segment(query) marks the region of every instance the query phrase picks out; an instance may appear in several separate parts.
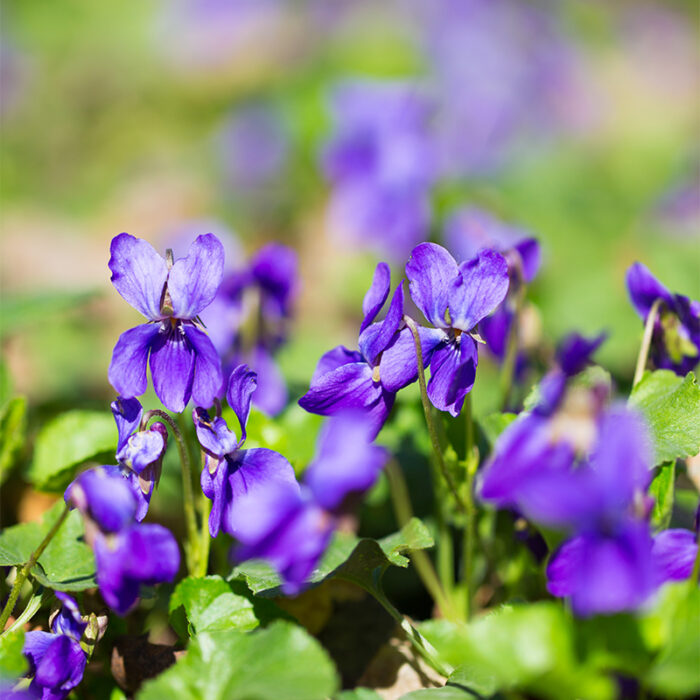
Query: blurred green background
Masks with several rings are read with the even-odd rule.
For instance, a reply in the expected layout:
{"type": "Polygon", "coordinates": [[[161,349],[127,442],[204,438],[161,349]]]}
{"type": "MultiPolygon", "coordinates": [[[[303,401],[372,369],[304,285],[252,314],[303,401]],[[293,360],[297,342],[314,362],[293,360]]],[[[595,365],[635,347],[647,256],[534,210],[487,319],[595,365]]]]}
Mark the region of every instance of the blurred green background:
{"type": "MultiPolygon", "coordinates": [[[[331,129],[325,96],[338,80],[351,76],[425,78],[427,60],[414,35],[419,20],[412,2],[294,0],[239,3],[244,9],[228,26],[217,26],[182,10],[183,3],[75,0],[41,3],[16,0],[2,3],[1,275],[3,370],[17,393],[28,395],[36,418],[69,406],[106,407],[113,393],[107,382],[107,368],[117,336],[139,320],[111,287],[107,267],[109,241],[124,230],[162,247],[168,232],[190,226],[193,235],[208,231],[210,220],[235,232],[249,253],[271,239],[291,244],[300,254],[302,285],[291,340],[280,358],[295,399],[306,388],[318,356],[336,344],[355,344],[362,297],[377,259],[372,253],[342,248],[327,235],[324,211],[330,189],[319,170],[318,151],[331,129]],[[259,99],[276,107],[288,138],[288,157],[278,175],[262,187],[236,188],[220,137],[227,122],[243,106],[259,99]]],[[[544,266],[530,293],[541,315],[543,334],[553,343],[570,329],[611,334],[597,358],[622,382],[630,379],[642,328],[626,297],[623,274],[633,260],[641,260],[673,290],[700,297],[700,242],[697,144],[699,105],[698,10],[697,2],[614,3],[568,0],[538,5],[552,13],[576,56],[577,91],[570,109],[586,112],[578,127],[559,134],[493,172],[440,184],[433,193],[434,237],[438,241],[443,213],[456,204],[478,204],[533,232],[543,242],[544,266]],[[663,199],[680,186],[695,192],[695,204],[673,216],[663,213],[663,199]]],[[[490,384],[482,379],[477,388],[487,395],[490,384]]]]}

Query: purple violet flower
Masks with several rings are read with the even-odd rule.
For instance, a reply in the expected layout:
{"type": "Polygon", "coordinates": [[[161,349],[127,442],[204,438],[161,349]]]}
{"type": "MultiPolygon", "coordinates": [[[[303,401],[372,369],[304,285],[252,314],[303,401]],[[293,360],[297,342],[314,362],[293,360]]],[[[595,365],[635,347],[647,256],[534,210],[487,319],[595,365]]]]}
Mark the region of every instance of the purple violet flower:
{"type": "Polygon", "coordinates": [[[655,367],[669,369],[682,376],[686,374],[694,368],[700,359],[700,302],[679,294],[673,294],[654,277],[646,266],[636,261],[627,271],[626,281],[630,299],[638,314],[645,323],[653,305],[657,300],[661,301],[654,327],[650,351],[650,357],[655,367]]]}
{"type": "Polygon", "coordinates": [[[434,156],[431,141],[427,132],[430,105],[416,86],[407,83],[371,81],[349,81],[337,86],[331,97],[331,108],[335,130],[322,155],[323,170],[334,186],[329,207],[329,228],[331,233],[355,245],[378,249],[383,254],[399,259],[427,234],[430,218],[429,189],[434,180],[434,156]]]}
{"type": "Polygon", "coordinates": [[[653,541],[652,554],[657,582],[661,584],[670,581],[680,581],[688,579],[691,575],[698,550],[698,542],[696,534],[689,530],[679,529],[669,529],[656,534],[653,541]]]}
{"type": "Polygon", "coordinates": [[[245,497],[252,497],[271,488],[288,489],[297,493],[298,487],[291,464],[280,453],[264,448],[242,449],[246,436],[246,427],[252,395],[256,387],[256,374],[245,365],[240,365],[231,373],[227,391],[227,400],[239,421],[241,436],[239,441],[221,417],[211,418],[205,409],[194,408],[193,418],[199,442],[206,455],[205,466],[201,473],[201,484],[203,492],[213,502],[209,523],[210,536],[216,537],[221,529],[230,535],[237,536],[240,528],[245,526],[237,503],[245,497]]]}
{"type": "Polygon", "coordinates": [[[224,253],[222,243],[212,234],[201,235],[191,244],[187,257],[167,262],[144,240],[122,233],[112,239],[110,265],[113,284],[121,296],[150,321],[123,333],[115,346],[109,370],[109,381],[122,397],[129,398],[143,394],[147,387],[146,366],[148,359],[156,395],[169,410],[181,412],[192,397],[198,405],[211,406],[223,382],[220,360],[210,339],[195,324],[199,313],[213,301],[223,277],[224,253]]]}
{"type": "MultiPolygon", "coordinates": [[[[299,404],[307,411],[322,415],[333,415],[351,408],[364,411],[373,427],[373,438],[380,431],[392,408],[396,392],[417,379],[417,368],[414,341],[410,330],[404,326],[403,315],[404,292],[402,283],[396,288],[384,321],[374,322],[390,294],[391,274],[388,264],[382,262],[377,265],[372,283],[363,300],[364,319],[361,325],[358,342],[359,352],[339,346],[329,351],[320,358],[311,380],[309,391],[299,399],[299,404]]],[[[422,344],[424,363],[428,364],[432,351],[443,339],[439,331],[421,328],[420,332],[422,344]]]]}
{"type": "Polygon", "coordinates": [[[240,525],[236,536],[241,544],[235,551],[236,560],[265,559],[276,569],[284,581],[283,590],[288,594],[298,593],[320,560],[338,524],[338,517],[353,505],[354,501],[374,484],[388,457],[387,452],[382,448],[372,445],[373,427],[364,413],[350,410],[331,417],[326,423],[318,439],[316,455],[307,469],[301,490],[282,489],[278,486],[244,497],[237,506],[240,525]]]}
{"type": "Polygon", "coordinates": [[[413,250],[406,267],[412,298],[425,317],[438,331],[430,337],[433,352],[430,360],[431,376],[428,386],[428,395],[434,406],[456,417],[460,412],[466,395],[474,384],[478,359],[477,343],[474,338],[477,324],[494,310],[505,298],[509,286],[508,267],[505,257],[493,250],[483,250],[474,258],[459,265],[445,248],[433,243],[422,243],[413,250]]]}
{"type": "Polygon", "coordinates": [[[63,605],[50,623],[52,632],[34,631],[26,633],[23,650],[30,667],[28,675],[33,676],[29,690],[32,695],[47,700],[63,700],[82,680],[87,658],[79,643],[87,624],[82,619],[76,602],[70,595],[60,592],[54,592],[63,605]]]}
{"type": "Polygon", "coordinates": [[[136,523],[134,519],[138,505],[137,498],[131,486],[117,466],[102,466],[81,473],[68,487],[64,495],[66,503],[78,508],[83,516],[85,524],[85,539],[95,552],[98,585],[105,602],[120,615],[124,615],[136,602],[141,584],[151,585],[172,580],[179,569],[180,553],[173,535],[161,525],[136,523]]]}

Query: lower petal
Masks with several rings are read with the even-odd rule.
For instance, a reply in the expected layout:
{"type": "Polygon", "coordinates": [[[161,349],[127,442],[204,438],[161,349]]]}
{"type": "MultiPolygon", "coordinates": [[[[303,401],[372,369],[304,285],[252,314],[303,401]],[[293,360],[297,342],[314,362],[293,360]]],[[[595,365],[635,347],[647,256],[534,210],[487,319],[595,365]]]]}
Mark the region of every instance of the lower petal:
{"type": "Polygon", "coordinates": [[[166,408],[174,412],[178,413],[183,411],[191,396],[195,363],[195,354],[180,326],[159,333],[153,344],[150,359],[150,366],[155,392],[158,397],[166,408]]]}
{"type": "MultiPolygon", "coordinates": [[[[382,385],[387,391],[395,393],[412,382],[416,381],[418,372],[414,338],[410,328],[404,328],[382,354],[380,362],[380,378],[382,385]]],[[[424,367],[429,367],[434,350],[448,338],[443,330],[418,327],[424,367]]]]}
{"type": "Polygon", "coordinates": [[[109,381],[120,396],[126,399],[143,394],[147,388],[146,364],[149,350],[152,343],[158,334],[159,328],[157,324],[142,324],[121,334],[114,349],[108,373],[109,381]]]}
{"type": "Polygon", "coordinates": [[[188,339],[194,349],[194,374],[192,386],[192,397],[196,405],[207,408],[213,404],[223,383],[223,376],[220,358],[211,340],[205,333],[191,325],[185,324],[183,328],[188,339]]]}
{"type": "Polygon", "coordinates": [[[427,389],[429,398],[435,407],[456,417],[460,412],[466,395],[472,388],[475,380],[477,357],[476,343],[467,335],[463,333],[460,344],[453,342],[437,349],[434,353],[431,364],[431,376],[427,389]]]}

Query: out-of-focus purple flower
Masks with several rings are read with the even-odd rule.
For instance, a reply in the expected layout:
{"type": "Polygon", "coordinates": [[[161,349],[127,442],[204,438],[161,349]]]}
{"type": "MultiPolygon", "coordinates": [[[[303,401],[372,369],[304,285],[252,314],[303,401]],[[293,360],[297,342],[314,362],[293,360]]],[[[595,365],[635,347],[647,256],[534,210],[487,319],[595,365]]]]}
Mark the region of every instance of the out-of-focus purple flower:
{"type": "Polygon", "coordinates": [[[83,472],[67,487],[64,497],[66,503],[79,509],[85,520],[86,539],[95,552],[98,586],[106,603],[120,615],[125,614],[137,600],[141,584],[151,585],[172,580],[179,569],[180,557],[178,546],[172,534],[165,528],[156,524],[143,524],[134,522],[138,504],[134,491],[117,466],[102,466],[83,472]]]}
{"type": "Polygon", "coordinates": [[[288,594],[295,594],[301,589],[323,554],[337,525],[337,517],[374,484],[388,457],[385,449],[371,445],[373,428],[363,413],[350,411],[330,417],[319,438],[316,455],[306,472],[301,490],[282,489],[279,485],[242,498],[237,506],[240,524],[237,534],[240,545],[235,551],[236,560],[243,561],[255,558],[265,559],[276,569],[284,581],[283,590],[288,594]]]}
{"type": "Polygon", "coordinates": [[[110,405],[118,430],[118,442],[116,458],[122,469],[122,474],[128,481],[136,498],[138,505],[135,519],[140,522],[146,515],[155,486],[160,478],[163,457],[167,446],[167,429],[163,423],[157,421],[146,430],[138,430],[143,412],[141,405],[137,398],[125,399],[119,397],[110,405]]]}
{"type": "Polygon", "coordinates": [[[63,605],[51,622],[51,632],[36,631],[28,632],[25,637],[23,652],[29,662],[29,670],[28,675],[33,676],[29,689],[30,695],[47,700],[62,700],[79,684],[82,679],[86,663],[86,655],[79,643],[87,624],[82,619],[76,601],[69,595],[56,591],[56,596],[63,605]]]}
{"type": "Polygon", "coordinates": [[[222,384],[221,362],[211,341],[195,324],[198,315],[214,300],[223,276],[224,253],[222,245],[212,233],[200,236],[191,244],[187,257],[177,259],[171,264],[161,257],[148,242],[123,233],[112,239],[110,265],[113,284],[121,296],[150,320],[122,334],[114,349],[109,371],[109,381],[122,397],[129,398],[143,394],[147,387],[146,366],[150,354],[150,368],[156,394],[168,409],[181,413],[192,396],[198,405],[211,406],[222,384]]]}
{"type": "Polygon", "coordinates": [[[286,341],[295,298],[299,287],[297,254],[290,248],[278,243],[270,243],[261,248],[245,266],[227,274],[214,301],[201,316],[209,331],[212,340],[223,361],[225,371],[229,373],[240,364],[247,364],[258,373],[258,388],[254,396],[254,404],[270,415],[278,414],[287,403],[288,394],[285,381],[274,360],[274,355],[286,341]]]}
{"type": "Polygon", "coordinates": [[[204,409],[194,408],[193,418],[199,442],[206,455],[205,466],[201,474],[201,484],[203,492],[212,502],[209,524],[210,536],[216,537],[220,530],[237,537],[240,528],[244,526],[238,503],[248,496],[255,498],[260,493],[272,488],[286,488],[296,492],[298,488],[291,464],[279,453],[263,448],[242,450],[246,435],[245,429],[253,393],[256,387],[256,374],[245,365],[240,365],[231,373],[227,391],[227,401],[239,420],[241,436],[239,441],[221,417],[211,418],[204,409]]]}
{"type": "Polygon", "coordinates": [[[694,563],[698,553],[698,541],[696,535],[691,530],[677,529],[668,529],[654,536],[652,552],[657,583],[661,584],[670,581],[679,581],[688,579],[692,572],[694,563]]]}
{"type": "Polygon", "coordinates": [[[682,376],[693,369],[700,359],[700,302],[679,294],[673,294],[653,276],[647,267],[637,261],[628,269],[626,279],[630,299],[638,314],[645,323],[655,302],[660,299],[660,305],[654,326],[650,351],[650,357],[655,367],[669,369],[682,376]]]}
{"type": "Polygon", "coordinates": [[[489,249],[483,250],[474,258],[459,265],[446,249],[433,243],[422,243],[414,249],[406,266],[406,273],[410,283],[410,292],[414,302],[437,331],[430,336],[433,351],[430,362],[431,376],[428,386],[428,394],[431,401],[439,410],[448,411],[455,417],[460,412],[466,395],[474,384],[478,359],[477,343],[472,335],[478,323],[492,312],[505,298],[509,284],[507,261],[501,254],[489,249]]]}
{"type": "MultiPolygon", "coordinates": [[[[391,286],[391,273],[387,263],[379,263],[376,267],[372,283],[363,300],[364,319],[361,325],[358,342],[359,352],[339,346],[322,355],[312,377],[309,391],[298,402],[307,411],[322,415],[331,415],[351,409],[363,410],[373,428],[373,438],[379,432],[392,408],[396,392],[417,379],[417,368],[414,342],[410,330],[404,326],[403,317],[404,292],[402,283],[396,288],[384,321],[374,322],[388,298],[391,286]]],[[[420,329],[424,362],[429,362],[433,348],[441,342],[439,332],[428,329],[420,329]]]]}
{"type": "Polygon", "coordinates": [[[383,254],[399,260],[415,244],[426,237],[430,218],[429,189],[435,177],[434,153],[427,129],[431,107],[417,85],[395,82],[349,81],[336,87],[330,103],[335,131],[321,154],[323,169],[333,188],[329,209],[329,226],[331,233],[355,245],[376,249],[383,254]]]}
{"type": "Polygon", "coordinates": [[[284,124],[279,114],[269,105],[262,103],[256,103],[239,107],[224,124],[220,137],[221,155],[228,181],[235,190],[243,190],[250,193],[264,188],[280,178],[287,162],[289,147],[289,138],[284,124]]]}
{"type": "Polygon", "coordinates": [[[554,14],[514,0],[414,0],[413,7],[419,41],[424,44],[430,61],[438,106],[435,124],[441,174],[448,177],[462,177],[496,169],[533,141],[550,140],[563,120],[562,108],[567,104],[573,78],[574,51],[558,30],[554,14]]]}
{"type": "Polygon", "coordinates": [[[669,231],[680,236],[697,238],[700,231],[700,172],[697,168],[691,177],[674,185],[671,189],[664,193],[656,208],[656,214],[664,231],[669,231]]]}

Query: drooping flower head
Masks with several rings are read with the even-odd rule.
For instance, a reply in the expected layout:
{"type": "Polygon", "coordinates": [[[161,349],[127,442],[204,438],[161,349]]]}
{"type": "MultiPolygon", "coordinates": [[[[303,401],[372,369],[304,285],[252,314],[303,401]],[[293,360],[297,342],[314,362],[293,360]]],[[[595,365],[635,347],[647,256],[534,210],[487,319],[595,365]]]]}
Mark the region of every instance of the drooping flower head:
{"type": "Polygon", "coordinates": [[[654,325],[650,351],[650,357],[655,367],[669,369],[683,376],[693,369],[700,360],[700,303],[685,296],[672,293],[654,277],[646,266],[637,262],[628,269],[626,279],[630,299],[638,314],[645,323],[654,304],[658,302],[658,311],[654,325]]]}
{"type": "Polygon", "coordinates": [[[224,419],[220,417],[211,418],[205,409],[194,408],[193,418],[199,442],[206,456],[205,466],[201,474],[201,484],[203,492],[213,503],[209,519],[209,530],[212,537],[216,537],[221,529],[236,537],[243,524],[238,502],[246,496],[256,494],[272,488],[298,490],[292,466],[281,454],[265,448],[242,449],[246,436],[246,427],[252,395],[256,387],[256,374],[245,365],[240,365],[231,374],[227,390],[227,402],[238,418],[241,434],[240,439],[229,429],[224,419]]]}
{"type": "Polygon", "coordinates": [[[172,580],[179,569],[180,557],[178,546],[172,534],[159,524],[143,524],[135,522],[138,504],[132,488],[118,466],[102,466],[81,473],[67,488],[63,498],[67,504],[78,508],[84,518],[86,537],[95,554],[98,586],[106,603],[120,615],[124,615],[137,601],[141,584],[149,585],[172,580]]]}
{"type": "Polygon", "coordinates": [[[47,700],[63,700],[82,680],[87,659],[85,653],[79,643],[86,626],[81,617],[76,601],[70,595],[56,591],[56,596],[63,605],[50,623],[51,632],[33,631],[25,633],[23,652],[29,663],[28,675],[32,676],[29,692],[34,696],[47,700]]]}
{"type": "MultiPolygon", "coordinates": [[[[339,345],[322,356],[312,377],[309,391],[299,400],[299,404],[307,411],[321,415],[332,415],[350,409],[361,410],[366,414],[376,436],[386,420],[393,405],[396,392],[417,379],[417,368],[414,342],[410,330],[405,325],[403,319],[404,292],[402,283],[396,288],[385,317],[381,322],[375,320],[388,299],[391,286],[391,273],[387,263],[379,263],[376,267],[372,283],[363,300],[364,319],[361,325],[357,352],[339,345]]],[[[431,329],[420,329],[424,363],[428,362],[433,349],[442,339],[431,329]]]]}
{"type": "Polygon", "coordinates": [[[109,380],[121,397],[130,398],[143,394],[147,387],[146,366],[149,362],[155,393],[169,411],[182,412],[192,396],[198,405],[211,406],[222,384],[221,362],[210,339],[196,324],[197,317],[214,299],[222,279],[224,258],[223,246],[213,234],[200,235],[192,244],[186,257],[167,261],[158,254],[148,242],[122,232],[112,240],[109,266],[112,273],[111,280],[120,295],[147,318],[148,322],[123,333],[115,346],[109,370],[109,380]]]}
{"type": "Polygon", "coordinates": [[[478,359],[477,343],[473,337],[478,323],[492,312],[505,298],[509,286],[508,265],[503,255],[489,249],[483,250],[474,258],[459,265],[446,249],[434,243],[422,243],[414,249],[406,266],[406,273],[409,280],[411,297],[428,321],[439,333],[431,335],[434,351],[430,360],[431,376],[428,386],[428,395],[434,406],[455,416],[459,414],[466,395],[474,384],[478,359]]]}
{"type": "Polygon", "coordinates": [[[427,131],[430,106],[417,85],[385,81],[348,81],[336,87],[332,95],[331,103],[334,131],[322,154],[323,169],[333,188],[329,209],[328,223],[331,234],[355,245],[376,250],[389,257],[400,260],[411,247],[426,236],[430,218],[429,189],[434,179],[434,160],[431,141],[427,131]]]}
{"type": "Polygon", "coordinates": [[[316,455],[306,471],[301,490],[293,491],[277,487],[244,497],[239,504],[240,526],[236,535],[241,545],[235,550],[236,560],[265,559],[276,569],[284,581],[283,589],[288,595],[299,592],[322,556],[337,525],[337,518],[374,484],[388,457],[385,449],[372,445],[373,427],[362,412],[346,411],[330,418],[319,436],[316,455]]]}

